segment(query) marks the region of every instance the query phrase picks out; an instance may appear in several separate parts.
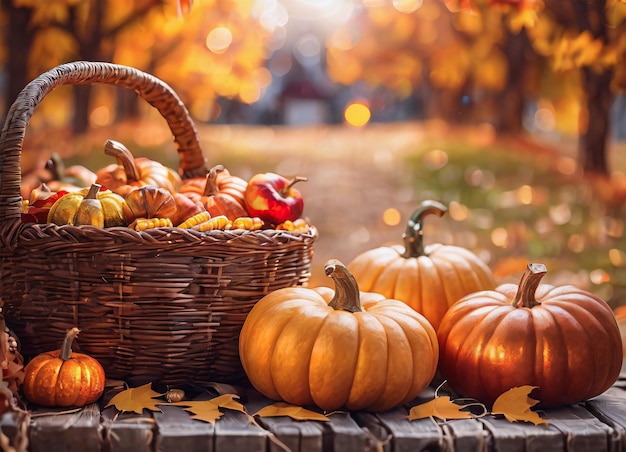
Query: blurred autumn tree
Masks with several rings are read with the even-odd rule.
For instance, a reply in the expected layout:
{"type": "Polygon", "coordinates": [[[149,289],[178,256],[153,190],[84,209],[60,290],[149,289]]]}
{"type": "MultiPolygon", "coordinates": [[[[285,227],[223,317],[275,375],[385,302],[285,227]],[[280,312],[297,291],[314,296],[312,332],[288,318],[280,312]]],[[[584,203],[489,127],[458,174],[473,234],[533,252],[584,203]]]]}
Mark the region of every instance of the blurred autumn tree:
{"type": "MultiPolygon", "coordinates": [[[[269,35],[252,16],[253,0],[197,0],[192,10],[181,17],[179,4],[186,3],[173,0],[0,0],[0,18],[8,24],[3,39],[1,61],[5,68],[8,80],[5,98],[9,104],[32,78],[61,63],[75,60],[106,61],[132,66],[150,72],[172,86],[190,109],[202,119],[210,119],[214,112],[216,96],[235,98],[249,104],[257,99],[261,88],[270,81],[269,72],[262,67],[266,58],[264,44],[269,35]]],[[[73,91],[73,129],[75,133],[84,132],[88,127],[93,85],[76,85],[73,91]]],[[[118,118],[123,111],[131,111],[136,95],[119,89],[115,97],[126,106],[117,109],[118,118]]],[[[116,109],[114,103],[107,108],[116,109]]]]}
{"type": "MultiPolygon", "coordinates": [[[[500,131],[519,132],[522,124],[523,100],[536,90],[538,62],[524,33],[510,33],[504,22],[507,17],[501,9],[486,8],[478,13],[475,9],[458,8],[458,12],[451,13],[452,5],[438,0],[391,2],[364,0],[365,6],[349,26],[339,30],[331,36],[328,42],[328,72],[335,81],[349,86],[361,79],[374,86],[384,86],[405,97],[415,94],[424,106],[426,117],[438,117],[454,122],[465,120],[469,117],[489,118],[500,131]],[[407,5],[406,9],[399,8],[398,4],[407,5]]],[[[521,24],[515,23],[519,31],[521,24]]]]}
{"type": "Polygon", "coordinates": [[[448,121],[468,118],[465,99],[474,99],[472,117],[484,120],[486,116],[499,131],[518,132],[522,130],[522,112],[527,102],[563,95],[566,89],[569,100],[568,114],[577,116],[581,166],[585,172],[607,175],[606,144],[609,135],[610,107],[616,93],[623,91],[626,84],[626,3],[622,0],[452,0],[394,1],[363,0],[365,8],[353,20],[349,27],[337,31],[328,41],[328,72],[335,81],[349,86],[360,79],[375,86],[385,86],[404,96],[415,94],[423,99],[427,117],[442,117],[448,121]]]}

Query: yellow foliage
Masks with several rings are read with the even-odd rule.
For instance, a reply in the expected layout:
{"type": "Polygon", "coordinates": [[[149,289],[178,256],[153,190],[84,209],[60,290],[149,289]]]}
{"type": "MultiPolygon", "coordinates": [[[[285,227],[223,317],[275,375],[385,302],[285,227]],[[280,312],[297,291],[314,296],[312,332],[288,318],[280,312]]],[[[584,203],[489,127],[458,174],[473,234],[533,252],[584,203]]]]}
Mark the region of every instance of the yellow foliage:
{"type": "Polygon", "coordinates": [[[464,84],[471,65],[470,54],[467,47],[461,43],[457,43],[443,49],[439,52],[433,55],[430,61],[431,72],[429,76],[432,83],[435,87],[453,89],[458,89],[464,84]]]}
{"type": "Polygon", "coordinates": [[[29,57],[29,65],[36,73],[40,73],[66,61],[69,55],[77,55],[78,49],[76,40],[67,32],[57,27],[48,27],[43,29],[35,35],[29,57]]]}
{"type": "Polygon", "coordinates": [[[506,84],[507,79],[508,61],[505,55],[494,47],[491,53],[483,59],[477,60],[475,62],[475,66],[474,75],[477,85],[492,90],[502,90],[506,84]]]}
{"type": "Polygon", "coordinates": [[[15,0],[14,5],[19,8],[30,8],[32,11],[32,15],[30,21],[32,25],[47,25],[51,23],[55,23],[66,24],[69,18],[69,7],[74,6],[83,0],[48,0],[44,1],[38,0],[15,0]]]}

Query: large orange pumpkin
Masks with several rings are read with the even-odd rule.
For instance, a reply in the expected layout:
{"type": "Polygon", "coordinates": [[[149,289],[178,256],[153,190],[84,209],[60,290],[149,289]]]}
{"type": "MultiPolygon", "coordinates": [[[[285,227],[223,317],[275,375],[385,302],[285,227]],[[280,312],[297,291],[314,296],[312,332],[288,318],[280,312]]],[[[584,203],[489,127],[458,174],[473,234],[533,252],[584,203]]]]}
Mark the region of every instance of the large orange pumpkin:
{"type": "Polygon", "coordinates": [[[594,295],[570,285],[557,287],[539,282],[546,272],[544,264],[529,264],[519,285],[505,284],[492,291],[485,291],[468,295],[452,307],[443,318],[438,333],[440,348],[440,372],[454,390],[466,397],[474,398],[486,404],[492,404],[499,395],[514,387],[528,385],[539,387],[531,395],[543,408],[576,403],[601,394],[615,382],[619,375],[622,363],[622,347],[620,334],[614,314],[606,302],[594,295]]]}
{"type": "Polygon", "coordinates": [[[79,332],[79,328],[71,328],[67,333],[61,349],[40,354],[34,357],[26,366],[22,389],[27,400],[42,406],[57,407],[83,406],[97,401],[104,391],[105,377],[104,369],[98,361],[89,355],[78,353],[72,353],[71,348],[73,341],[79,332]]]}
{"type": "Polygon", "coordinates": [[[224,215],[231,221],[240,217],[244,217],[248,216],[244,196],[247,185],[247,183],[244,179],[231,175],[228,170],[221,165],[216,165],[210,169],[205,178],[194,178],[186,180],[180,189],[180,193],[185,195],[195,202],[200,202],[213,217],[224,215]]]}
{"type": "Polygon", "coordinates": [[[356,282],[345,266],[339,261],[331,260],[325,266],[326,274],[334,278],[335,290],[325,287],[312,289],[299,287],[279,289],[262,298],[249,313],[241,331],[239,347],[241,361],[250,381],[256,389],[267,397],[301,406],[316,405],[325,410],[340,409],[382,411],[412,400],[431,382],[436,370],[438,358],[438,348],[435,331],[425,318],[402,302],[388,299],[380,294],[359,292],[356,282]]]}
{"type": "Polygon", "coordinates": [[[432,325],[437,329],[443,316],[449,307],[464,296],[477,291],[495,288],[496,284],[492,273],[486,264],[478,257],[466,249],[458,246],[437,244],[424,245],[423,234],[423,225],[424,217],[434,214],[440,217],[448,210],[444,205],[435,201],[424,201],[409,219],[404,238],[404,247],[398,245],[384,246],[369,250],[357,256],[348,266],[362,290],[379,293],[391,298],[403,301],[427,318],[432,325]]]}
{"type": "Polygon", "coordinates": [[[143,157],[135,158],[129,149],[121,143],[108,139],[105,145],[105,153],[116,158],[118,163],[109,165],[96,172],[97,182],[114,192],[125,197],[132,190],[146,185],[163,188],[173,194],[178,191],[182,183],[180,176],[173,170],[156,161],[143,157]]]}

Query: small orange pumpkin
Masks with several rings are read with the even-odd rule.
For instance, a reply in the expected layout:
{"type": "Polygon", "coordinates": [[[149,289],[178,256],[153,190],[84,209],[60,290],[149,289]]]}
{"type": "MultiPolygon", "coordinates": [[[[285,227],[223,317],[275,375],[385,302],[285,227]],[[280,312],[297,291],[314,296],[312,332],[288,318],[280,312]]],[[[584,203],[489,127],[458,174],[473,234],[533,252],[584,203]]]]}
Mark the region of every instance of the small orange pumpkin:
{"type": "Polygon", "coordinates": [[[216,165],[210,169],[205,178],[195,178],[187,180],[180,189],[180,193],[184,194],[194,201],[200,201],[205,207],[212,217],[225,216],[230,220],[235,220],[236,218],[248,216],[244,196],[247,185],[247,182],[241,178],[232,175],[221,165],[216,165]]]}
{"type": "Polygon", "coordinates": [[[177,209],[176,202],[173,195],[165,189],[147,185],[142,187],[132,190],[127,194],[123,207],[124,217],[129,224],[135,220],[141,218],[171,218],[175,216],[177,209]]]}
{"type": "Polygon", "coordinates": [[[448,210],[443,204],[435,201],[424,201],[409,219],[404,238],[404,248],[398,245],[375,248],[358,255],[348,266],[362,290],[379,293],[391,298],[403,301],[426,317],[436,330],[448,308],[465,295],[482,290],[494,289],[496,285],[492,272],[482,260],[468,250],[459,246],[436,244],[424,246],[423,239],[423,221],[425,216],[434,214],[440,217],[448,210]]]}
{"type": "Polygon", "coordinates": [[[360,292],[357,283],[346,267],[338,260],[330,260],[325,267],[326,274],[334,279],[335,291],[325,286],[312,289],[297,287],[279,289],[265,296],[252,309],[245,321],[240,334],[239,351],[244,370],[253,386],[267,397],[301,406],[314,404],[325,410],[333,410],[345,407],[351,410],[383,411],[411,400],[421,393],[431,381],[437,368],[438,348],[435,331],[425,318],[401,301],[387,299],[381,294],[360,292]]]}
{"type": "Polygon", "coordinates": [[[72,353],[71,348],[73,342],[79,332],[79,328],[71,328],[66,335],[61,349],[43,353],[36,356],[26,365],[24,379],[22,387],[25,397],[29,402],[48,407],[67,407],[74,406],[81,407],[97,401],[104,391],[105,373],[101,364],[91,356],[80,353],[72,353]]]}
{"type": "Polygon", "coordinates": [[[143,157],[135,158],[129,149],[121,143],[113,140],[108,140],[105,144],[105,154],[116,157],[117,163],[105,167],[96,172],[97,182],[112,191],[125,197],[133,189],[147,185],[164,188],[171,193],[175,193],[180,188],[182,181],[178,173],[156,161],[143,157]]]}

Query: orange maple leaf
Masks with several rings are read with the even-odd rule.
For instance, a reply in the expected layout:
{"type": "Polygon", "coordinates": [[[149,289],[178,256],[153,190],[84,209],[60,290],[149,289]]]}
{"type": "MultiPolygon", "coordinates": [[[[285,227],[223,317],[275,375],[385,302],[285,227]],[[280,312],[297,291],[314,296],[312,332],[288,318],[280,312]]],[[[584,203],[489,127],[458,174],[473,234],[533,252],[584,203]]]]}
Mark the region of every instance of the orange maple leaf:
{"type": "Polygon", "coordinates": [[[491,414],[495,415],[500,414],[505,416],[505,418],[511,422],[521,421],[530,422],[536,425],[543,424],[548,424],[548,422],[539,416],[538,413],[531,411],[531,408],[536,405],[539,401],[529,397],[530,392],[538,387],[535,386],[525,385],[524,386],[514,387],[500,395],[493,404],[491,414]]]}

